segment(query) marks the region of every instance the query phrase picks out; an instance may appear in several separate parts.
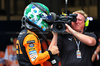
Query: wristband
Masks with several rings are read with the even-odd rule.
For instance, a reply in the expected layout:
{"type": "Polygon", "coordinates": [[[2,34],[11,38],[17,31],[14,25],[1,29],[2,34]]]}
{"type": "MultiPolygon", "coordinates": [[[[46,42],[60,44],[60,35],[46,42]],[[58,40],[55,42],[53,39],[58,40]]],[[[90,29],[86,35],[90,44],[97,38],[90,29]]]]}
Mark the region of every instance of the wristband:
{"type": "Polygon", "coordinates": [[[95,54],[97,54],[96,50],[94,53],[95,54]]]}
{"type": "Polygon", "coordinates": [[[52,56],[52,52],[49,50],[48,50],[50,57],[52,56]]]}

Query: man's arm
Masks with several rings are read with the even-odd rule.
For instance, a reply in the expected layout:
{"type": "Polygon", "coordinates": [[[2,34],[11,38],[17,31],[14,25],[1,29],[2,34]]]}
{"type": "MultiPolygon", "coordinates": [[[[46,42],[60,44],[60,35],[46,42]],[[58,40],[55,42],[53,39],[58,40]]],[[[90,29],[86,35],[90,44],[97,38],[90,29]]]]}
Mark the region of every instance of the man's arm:
{"type": "Polygon", "coordinates": [[[68,25],[66,24],[67,29],[65,31],[73,35],[77,38],[82,42],[87,45],[92,46],[93,46],[97,43],[96,42],[95,38],[85,35],[74,30],[68,25]]]}
{"type": "MultiPolygon", "coordinates": [[[[98,54],[100,51],[100,44],[99,44],[93,54],[91,60],[92,58],[92,63],[98,55],[98,54]]],[[[98,61],[98,58],[97,59],[98,61]]]]}
{"type": "Polygon", "coordinates": [[[49,47],[48,50],[52,48],[53,46],[57,46],[57,35],[56,33],[53,37],[49,47]]]}
{"type": "Polygon", "coordinates": [[[89,45],[90,46],[94,46],[96,44],[96,40],[94,38],[83,34],[75,31],[72,31],[72,34],[82,42],[85,44],[89,45]]]}
{"type": "MultiPolygon", "coordinates": [[[[57,42],[58,34],[53,32],[52,30],[53,37],[52,40],[48,49],[51,49],[53,46],[57,46],[57,42]]],[[[53,25],[51,25],[51,28],[53,28],[53,25]]]]}
{"type": "Polygon", "coordinates": [[[40,64],[48,60],[49,58],[50,60],[50,56],[53,55],[60,53],[58,52],[58,48],[54,46],[50,49],[49,50],[42,53],[40,53],[41,48],[41,44],[37,42],[39,41],[37,39],[34,35],[30,34],[32,35],[27,35],[24,40],[23,44],[26,50],[26,52],[29,58],[31,63],[34,65],[40,64]],[[30,41],[34,41],[36,43],[29,43],[30,41]],[[27,42],[28,42],[28,43],[27,44],[27,42]]]}

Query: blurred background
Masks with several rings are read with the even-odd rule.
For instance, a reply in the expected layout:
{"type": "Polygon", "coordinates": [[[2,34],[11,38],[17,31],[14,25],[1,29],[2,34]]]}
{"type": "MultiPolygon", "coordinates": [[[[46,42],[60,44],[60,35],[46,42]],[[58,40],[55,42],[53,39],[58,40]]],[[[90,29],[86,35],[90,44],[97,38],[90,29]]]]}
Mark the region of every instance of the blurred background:
{"type": "MultiPolygon", "coordinates": [[[[74,11],[79,10],[83,10],[88,14],[88,18],[90,18],[90,22],[89,26],[86,31],[89,32],[95,33],[97,37],[97,39],[100,38],[100,21],[99,23],[100,19],[100,0],[68,0],[67,7],[66,9],[65,5],[66,7],[65,2],[65,0],[0,0],[0,51],[2,54],[2,55],[0,54],[0,58],[3,58],[5,53],[5,48],[6,50],[7,45],[11,45],[15,42],[13,42],[13,37],[15,37],[15,35],[19,35],[18,34],[21,30],[21,19],[23,15],[24,10],[27,5],[32,2],[38,2],[42,3],[47,6],[50,10],[50,12],[54,12],[58,15],[60,15],[63,11],[65,14],[67,8],[67,14],[69,14],[73,12],[74,11]],[[2,50],[3,52],[1,52],[2,50]]],[[[52,38],[50,34],[49,37],[50,38],[52,38]]],[[[4,66],[2,65],[0,65],[0,66],[4,66]]]]}
{"type": "MultiPolygon", "coordinates": [[[[59,15],[60,13],[61,15],[61,13],[66,11],[65,2],[65,0],[0,0],[0,50],[6,51],[5,50],[6,46],[10,44],[11,44],[11,40],[10,40],[12,35],[14,34],[18,34],[21,30],[21,19],[23,15],[24,9],[26,6],[27,5],[32,2],[39,2],[44,4],[49,8],[51,12],[54,12],[59,15]]],[[[68,0],[67,11],[67,13],[72,13],[73,11],[82,9],[83,10],[89,15],[87,16],[92,18],[91,19],[88,29],[87,27],[87,32],[92,32],[96,34],[97,36],[98,37],[100,33],[100,21],[99,23],[100,19],[100,0],[68,0]],[[93,17],[93,21],[92,19],[93,17]]]]}

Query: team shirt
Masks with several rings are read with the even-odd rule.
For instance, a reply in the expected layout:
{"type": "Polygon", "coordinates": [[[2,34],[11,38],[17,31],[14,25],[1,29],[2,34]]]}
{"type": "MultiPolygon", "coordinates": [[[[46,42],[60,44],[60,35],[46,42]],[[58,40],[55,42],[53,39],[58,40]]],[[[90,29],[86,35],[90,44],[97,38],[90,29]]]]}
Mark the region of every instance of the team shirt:
{"type": "MultiPolygon", "coordinates": [[[[60,35],[58,36],[58,40],[57,44],[59,48],[60,52],[61,62],[61,66],[86,66],[84,65],[88,66],[92,66],[92,61],[91,60],[92,52],[91,54],[93,47],[91,46],[89,46],[81,42],[80,41],[79,50],[80,51],[78,55],[77,52],[77,48],[78,50],[77,46],[76,41],[79,43],[79,41],[75,36],[76,40],[75,42],[75,40],[73,36],[74,35],[68,34],[64,34],[66,35],[60,35]]],[[[90,33],[86,33],[84,34],[92,37],[96,39],[96,36],[94,34],[90,33]]]]}
{"type": "Polygon", "coordinates": [[[40,41],[38,37],[35,33],[30,31],[31,30],[24,29],[26,30],[22,30],[19,35],[17,41],[16,47],[17,51],[16,51],[19,64],[21,65],[19,66],[41,66],[39,65],[43,66],[43,63],[49,59],[50,57],[49,53],[50,52],[46,51],[42,53],[41,48],[41,46],[40,41]]]}

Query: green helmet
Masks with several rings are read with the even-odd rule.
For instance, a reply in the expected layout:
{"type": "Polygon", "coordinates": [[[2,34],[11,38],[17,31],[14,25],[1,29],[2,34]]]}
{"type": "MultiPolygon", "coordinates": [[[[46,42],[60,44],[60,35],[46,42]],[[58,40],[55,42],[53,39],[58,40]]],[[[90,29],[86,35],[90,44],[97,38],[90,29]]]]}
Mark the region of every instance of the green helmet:
{"type": "MultiPolygon", "coordinates": [[[[37,25],[40,29],[42,29],[44,32],[46,29],[48,29],[48,23],[45,21],[44,20],[52,19],[52,17],[49,15],[50,12],[49,11],[48,7],[43,4],[40,3],[34,3],[33,1],[31,4],[28,5],[27,7],[25,8],[25,10],[24,10],[24,16],[23,17],[25,17],[28,21],[32,23],[31,25],[28,23],[28,27],[26,26],[27,28],[29,28],[29,29],[33,29],[31,28],[33,25],[32,24],[34,24],[37,25]],[[29,27],[30,25],[31,27],[29,27]]],[[[25,21],[27,23],[27,21],[25,21]]],[[[26,25],[27,25],[27,24],[26,25]]]]}

